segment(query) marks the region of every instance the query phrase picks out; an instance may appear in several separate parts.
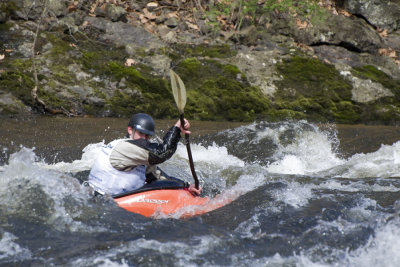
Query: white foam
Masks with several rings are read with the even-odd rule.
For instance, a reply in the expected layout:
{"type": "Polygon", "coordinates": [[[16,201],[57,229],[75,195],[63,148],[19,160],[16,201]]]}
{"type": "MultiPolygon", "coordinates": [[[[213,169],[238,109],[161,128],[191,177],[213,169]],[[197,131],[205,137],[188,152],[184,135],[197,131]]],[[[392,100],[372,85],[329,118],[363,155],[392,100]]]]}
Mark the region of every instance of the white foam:
{"type": "Polygon", "coordinates": [[[71,263],[71,266],[83,266],[92,265],[94,261],[97,267],[99,263],[102,266],[108,266],[107,263],[109,263],[113,266],[119,266],[123,267],[126,266],[126,260],[122,259],[121,263],[109,260],[115,258],[120,257],[125,254],[130,255],[130,257],[134,256],[137,261],[141,261],[149,263],[147,259],[143,258],[143,251],[148,251],[146,254],[156,253],[160,255],[173,255],[174,263],[175,266],[198,266],[197,260],[207,261],[204,255],[214,252],[215,249],[218,249],[221,241],[218,237],[211,235],[206,235],[208,236],[193,237],[190,243],[186,243],[170,241],[162,242],[156,240],[141,238],[126,243],[122,246],[110,248],[111,249],[104,250],[96,255],[86,257],[75,261],[71,263]]]}
{"type": "Polygon", "coordinates": [[[309,200],[313,195],[311,190],[317,186],[310,184],[302,184],[295,182],[290,182],[287,187],[281,190],[274,191],[274,196],[277,201],[281,201],[296,208],[307,205],[309,200]]]}
{"type": "Polygon", "coordinates": [[[103,142],[95,143],[87,145],[82,151],[83,153],[81,159],[78,160],[74,160],[74,161],[70,163],[66,162],[59,162],[55,164],[50,164],[50,165],[43,163],[39,164],[44,168],[56,170],[62,172],[68,172],[73,173],[88,170],[90,170],[97,156],[101,149],[105,144],[103,140],[103,142]]]}
{"type": "Polygon", "coordinates": [[[10,258],[21,260],[26,259],[30,259],[32,256],[31,252],[27,249],[22,247],[15,242],[18,238],[12,234],[7,232],[4,232],[2,237],[0,241],[0,260],[3,259],[10,258]]]}
{"type": "MultiPolygon", "coordinates": [[[[213,143],[212,146],[205,147],[201,145],[197,144],[191,144],[191,148],[193,156],[193,161],[196,163],[206,163],[215,167],[216,168],[226,168],[231,166],[240,167],[244,167],[244,162],[235,156],[229,155],[226,147],[221,147],[213,143]]],[[[188,155],[187,150],[185,145],[180,144],[175,155],[188,161],[188,155]]]]}
{"type": "Polygon", "coordinates": [[[300,131],[294,140],[288,145],[278,143],[279,147],[275,156],[278,160],[268,165],[268,171],[274,173],[303,175],[316,173],[333,167],[344,162],[337,155],[334,149],[334,144],[337,140],[331,140],[329,136],[325,133],[317,130],[311,131],[300,131]]]}
{"type": "MultiPolygon", "coordinates": [[[[0,173],[0,205],[6,205],[8,213],[22,213],[29,212],[30,216],[35,216],[35,211],[26,210],[24,201],[30,201],[29,207],[38,197],[41,199],[37,194],[43,194],[39,191],[30,191],[30,189],[38,187],[43,191],[45,199],[51,200],[46,203],[47,209],[51,210],[51,216],[44,218],[50,224],[59,229],[63,230],[67,229],[73,231],[83,230],[88,231],[96,231],[101,229],[96,229],[85,226],[78,220],[73,219],[80,216],[82,211],[81,209],[74,209],[67,212],[65,202],[68,197],[75,200],[78,205],[85,205],[90,196],[87,189],[81,185],[77,179],[64,173],[43,168],[44,162],[39,163],[33,149],[23,148],[21,150],[11,155],[8,165],[4,166],[4,171],[0,173]],[[20,201],[9,201],[16,198],[20,201]]],[[[44,216],[40,214],[36,216],[44,216]]]]}
{"type": "Polygon", "coordinates": [[[400,256],[399,252],[400,246],[400,225],[398,219],[394,219],[394,220],[380,227],[370,239],[366,245],[354,251],[348,253],[346,265],[351,266],[358,266],[373,267],[377,266],[394,267],[400,266],[400,256]]]}
{"type": "Polygon", "coordinates": [[[379,150],[375,152],[366,154],[357,154],[353,156],[347,160],[346,165],[348,168],[344,173],[340,174],[345,177],[358,178],[377,177],[381,177],[385,178],[390,177],[400,177],[400,140],[392,145],[382,145],[379,150]]]}

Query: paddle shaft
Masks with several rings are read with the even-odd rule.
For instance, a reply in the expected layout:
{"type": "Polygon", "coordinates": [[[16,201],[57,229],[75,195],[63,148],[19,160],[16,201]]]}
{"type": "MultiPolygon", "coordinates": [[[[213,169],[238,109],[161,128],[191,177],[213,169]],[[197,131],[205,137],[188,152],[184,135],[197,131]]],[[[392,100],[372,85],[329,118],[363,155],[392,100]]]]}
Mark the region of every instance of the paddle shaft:
{"type": "MultiPolygon", "coordinates": [[[[190,145],[189,138],[189,134],[185,134],[186,142],[186,146],[189,160],[191,172],[195,182],[195,188],[198,189],[199,189],[199,181],[197,177],[197,175],[195,171],[192,155],[190,145]]],[[[180,121],[183,128],[184,128],[185,123],[184,118],[184,113],[180,114],[180,121]]]]}

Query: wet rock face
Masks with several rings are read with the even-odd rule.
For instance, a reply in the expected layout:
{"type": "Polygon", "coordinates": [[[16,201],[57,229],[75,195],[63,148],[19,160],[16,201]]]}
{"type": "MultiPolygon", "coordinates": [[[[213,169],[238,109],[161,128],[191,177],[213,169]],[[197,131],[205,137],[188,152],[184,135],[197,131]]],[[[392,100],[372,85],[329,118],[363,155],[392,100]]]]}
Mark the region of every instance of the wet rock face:
{"type": "MultiPolygon", "coordinates": [[[[14,19],[34,20],[39,18],[43,10],[44,6],[44,1],[38,1],[34,4],[32,4],[32,1],[22,0],[9,0],[7,4],[12,8],[11,17],[14,19]]],[[[50,12],[57,17],[64,16],[68,13],[67,6],[67,1],[51,0],[47,0],[46,4],[48,12],[50,12]]]]}
{"type": "Polygon", "coordinates": [[[94,17],[86,17],[84,21],[87,21],[89,27],[96,29],[100,32],[98,37],[103,41],[112,43],[117,46],[132,46],[132,45],[140,47],[153,48],[159,48],[163,46],[162,42],[157,38],[141,27],[137,27],[130,24],[125,23],[121,22],[113,22],[104,18],[94,17]]]}
{"type": "Polygon", "coordinates": [[[400,29],[400,1],[398,0],[391,1],[385,0],[342,0],[341,6],[349,12],[358,16],[362,17],[372,25],[378,27],[389,30],[391,32],[400,29]]]}
{"type": "MultiPolygon", "coordinates": [[[[368,122],[369,118],[384,123],[393,123],[388,114],[400,114],[400,62],[396,63],[400,54],[400,31],[398,24],[397,7],[400,1],[356,0],[320,1],[326,3],[333,3],[350,13],[343,15],[326,11],[315,20],[286,12],[270,12],[236,31],[222,30],[207,22],[207,16],[197,16],[195,21],[185,9],[176,12],[175,1],[158,2],[110,1],[54,1],[48,1],[48,11],[42,21],[35,49],[39,82],[39,94],[49,107],[62,109],[78,115],[85,114],[100,116],[127,116],[136,111],[147,112],[159,118],[168,118],[176,115],[176,108],[170,93],[168,73],[171,63],[184,81],[188,91],[188,104],[185,112],[191,118],[203,120],[227,120],[250,121],[262,117],[270,120],[303,119],[320,121],[331,120],[343,123],[368,122]],[[387,29],[383,34],[378,28],[387,29]],[[386,11],[391,16],[382,16],[386,11]]],[[[26,112],[32,107],[31,91],[34,86],[32,71],[33,42],[39,17],[43,10],[42,2],[29,0],[10,0],[5,7],[0,2],[0,38],[8,41],[0,44],[0,76],[0,114],[26,112]]]]}

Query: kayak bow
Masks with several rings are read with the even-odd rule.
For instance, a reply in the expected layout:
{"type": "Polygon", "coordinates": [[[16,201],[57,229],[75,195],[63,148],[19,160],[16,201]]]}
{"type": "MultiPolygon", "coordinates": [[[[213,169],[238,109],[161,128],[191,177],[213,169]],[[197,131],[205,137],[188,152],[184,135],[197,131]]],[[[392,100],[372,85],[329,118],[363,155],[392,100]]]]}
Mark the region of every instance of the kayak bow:
{"type": "Polygon", "coordinates": [[[230,203],[233,199],[228,199],[217,201],[211,199],[207,197],[197,197],[192,195],[187,189],[180,186],[173,186],[174,183],[170,181],[159,181],[153,186],[122,194],[113,196],[115,202],[121,207],[128,211],[142,215],[147,217],[161,215],[170,215],[175,214],[177,217],[182,218],[190,217],[203,214],[219,208],[230,203]]]}

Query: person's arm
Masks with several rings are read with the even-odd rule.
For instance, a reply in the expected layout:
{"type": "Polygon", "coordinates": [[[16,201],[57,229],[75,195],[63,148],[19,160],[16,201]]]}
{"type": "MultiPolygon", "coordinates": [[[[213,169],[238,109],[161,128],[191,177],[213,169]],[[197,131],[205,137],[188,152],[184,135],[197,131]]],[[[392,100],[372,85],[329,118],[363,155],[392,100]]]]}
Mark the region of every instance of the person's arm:
{"type": "Polygon", "coordinates": [[[159,144],[155,143],[149,143],[147,148],[146,148],[149,152],[149,157],[148,161],[150,165],[154,165],[162,163],[172,157],[172,156],[175,152],[177,148],[177,146],[181,136],[180,135],[181,130],[177,127],[173,126],[166,134],[163,139],[163,143],[159,144]]]}
{"type": "Polygon", "coordinates": [[[153,166],[149,166],[146,170],[146,183],[150,183],[157,180],[172,180],[184,183],[186,183],[180,179],[170,176],[155,165],[151,165],[153,166]]]}

